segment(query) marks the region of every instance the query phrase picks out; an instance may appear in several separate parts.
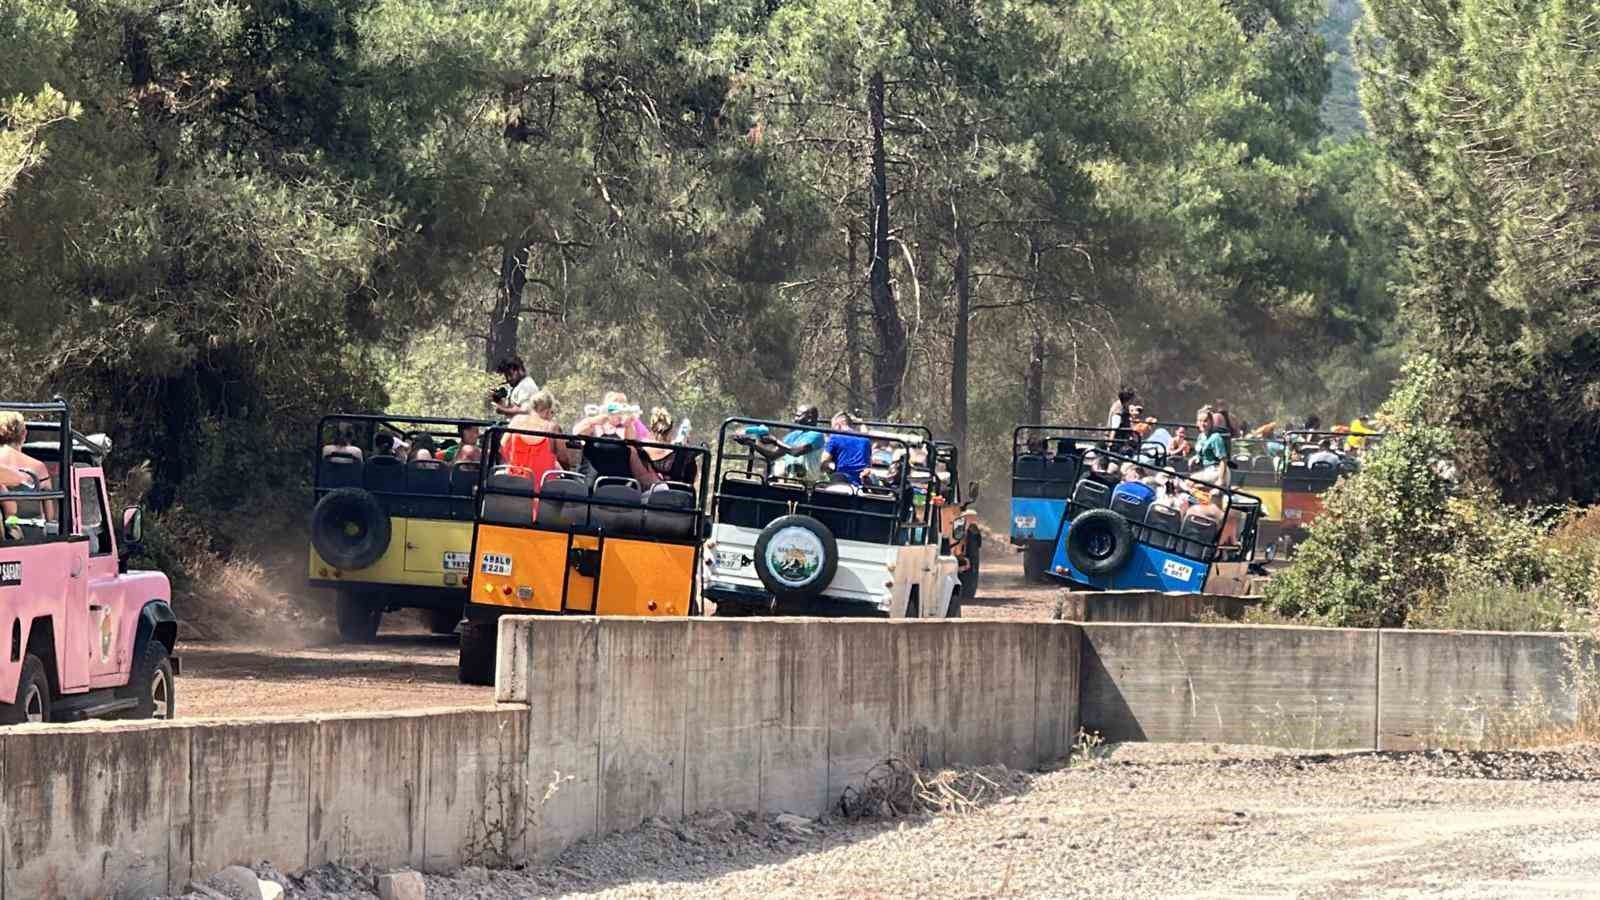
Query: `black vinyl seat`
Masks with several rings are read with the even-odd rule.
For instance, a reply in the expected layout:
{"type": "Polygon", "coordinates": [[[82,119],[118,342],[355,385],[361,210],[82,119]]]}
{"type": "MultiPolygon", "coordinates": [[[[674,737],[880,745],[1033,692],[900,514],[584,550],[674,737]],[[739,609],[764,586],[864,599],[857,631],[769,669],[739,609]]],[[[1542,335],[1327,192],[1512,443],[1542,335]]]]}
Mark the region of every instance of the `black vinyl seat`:
{"type": "Polygon", "coordinates": [[[539,489],[540,493],[537,515],[537,524],[542,528],[561,530],[575,528],[584,529],[590,526],[590,489],[587,479],[579,473],[562,471],[550,471],[545,474],[539,489]]]}
{"type": "Polygon", "coordinates": [[[864,542],[888,544],[892,542],[898,524],[896,492],[885,490],[862,489],[856,496],[858,513],[855,517],[856,526],[854,539],[864,542]]]}
{"type": "Polygon", "coordinates": [[[1177,509],[1170,506],[1151,504],[1146,511],[1144,520],[1147,526],[1145,540],[1149,545],[1164,550],[1175,550],[1178,546],[1182,523],[1182,518],[1177,509]]]}
{"type": "Polygon", "coordinates": [[[643,519],[645,532],[653,536],[669,539],[686,539],[694,536],[694,514],[695,498],[692,487],[687,483],[666,482],[646,494],[644,498],[645,511],[643,519]]]}
{"type": "Polygon", "coordinates": [[[860,501],[856,490],[816,490],[811,493],[807,513],[829,528],[837,540],[858,540],[860,501]]]}
{"type": "Polygon", "coordinates": [[[406,498],[411,515],[430,518],[446,518],[450,517],[452,502],[450,498],[451,474],[449,463],[436,459],[418,459],[407,463],[405,473],[405,490],[408,494],[428,496],[415,496],[406,498]]]}
{"type": "Polygon", "coordinates": [[[533,523],[533,507],[534,487],[531,477],[505,472],[493,474],[487,479],[482,500],[482,521],[498,524],[525,526],[533,523]]]}
{"type": "Polygon", "coordinates": [[[1039,496],[1057,499],[1066,499],[1070,497],[1080,474],[1082,466],[1082,458],[1074,453],[1059,453],[1046,463],[1045,472],[1045,481],[1039,496]]]}
{"type": "Polygon", "coordinates": [[[754,473],[726,472],[723,476],[716,500],[716,514],[719,521],[732,526],[744,528],[760,528],[763,504],[759,502],[765,494],[764,478],[754,473]]]}
{"type": "Polygon", "coordinates": [[[1188,514],[1183,520],[1179,533],[1183,539],[1177,551],[1185,556],[1205,562],[1212,561],[1212,546],[1220,533],[1221,524],[1217,519],[1204,515],[1188,514]]]}
{"type": "Polygon", "coordinates": [[[1147,542],[1148,531],[1143,527],[1151,501],[1136,498],[1127,493],[1117,491],[1113,491],[1109,508],[1123,516],[1132,526],[1132,533],[1136,541],[1147,542]]]}
{"type": "Polygon", "coordinates": [[[358,488],[364,486],[365,467],[362,459],[348,453],[336,452],[324,456],[319,460],[318,483],[322,489],[358,488]]]}
{"type": "Polygon", "coordinates": [[[1045,477],[1045,459],[1042,455],[1029,453],[1017,456],[1013,479],[1013,496],[1022,497],[1030,497],[1041,496],[1042,481],[1045,477]]]}
{"type": "Polygon", "coordinates": [[[594,526],[611,534],[636,534],[642,532],[644,527],[644,515],[642,505],[642,493],[637,481],[633,479],[603,477],[596,480],[591,495],[591,521],[594,526]]]}
{"type": "Polygon", "coordinates": [[[405,464],[397,457],[385,455],[377,455],[370,458],[365,465],[364,483],[367,490],[377,493],[399,493],[405,490],[405,464]]]}
{"type": "Polygon", "coordinates": [[[1084,510],[1105,508],[1109,506],[1112,488],[1104,483],[1091,477],[1085,477],[1078,484],[1074,491],[1071,499],[1074,509],[1074,515],[1084,510]]]}
{"type": "Polygon", "coordinates": [[[481,462],[457,462],[451,468],[450,480],[451,508],[451,518],[463,520],[471,520],[473,516],[473,500],[482,469],[481,462]]]}

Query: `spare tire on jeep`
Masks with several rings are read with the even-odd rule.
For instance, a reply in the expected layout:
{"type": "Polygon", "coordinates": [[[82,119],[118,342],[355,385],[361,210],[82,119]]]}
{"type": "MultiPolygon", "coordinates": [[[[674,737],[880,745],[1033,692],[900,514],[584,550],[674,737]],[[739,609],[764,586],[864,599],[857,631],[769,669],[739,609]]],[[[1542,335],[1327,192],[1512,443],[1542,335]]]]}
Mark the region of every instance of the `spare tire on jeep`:
{"type": "Polygon", "coordinates": [[[763,529],[756,541],[754,551],[754,566],[761,583],[779,600],[805,600],[820,594],[833,580],[839,561],[839,553],[835,537],[827,526],[812,517],[801,515],[787,515],[774,520],[763,529]]]}
{"type": "Polygon", "coordinates": [[[310,527],[312,545],[322,559],[340,569],[351,570],[365,568],[380,560],[387,550],[391,539],[391,523],[387,512],[372,494],[362,488],[341,488],[326,493],[313,508],[310,527]]]}
{"type": "Polygon", "coordinates": [[[1088,575],[1110,575],[1123,567],[1132,556],[1134,540],[1130,523],[1119,513],[1105,509],[1096,509],[1081,513],[1071,523],[1066,539],[1068,560],[1074,568],[1088,575]]]}

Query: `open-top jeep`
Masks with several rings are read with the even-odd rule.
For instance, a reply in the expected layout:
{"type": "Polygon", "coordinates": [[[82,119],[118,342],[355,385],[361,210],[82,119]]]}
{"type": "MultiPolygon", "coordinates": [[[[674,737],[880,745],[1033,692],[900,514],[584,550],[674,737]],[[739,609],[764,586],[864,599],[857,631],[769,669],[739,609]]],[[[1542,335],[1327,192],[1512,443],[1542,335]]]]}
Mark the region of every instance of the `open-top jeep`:
{"type": "Polygon", "coordinates": [[[336,590],[336,618],[341,637],[349,641],[372,640],[386,611],[407,608],[427,609],[431,629],[438,634],[453,634],[463,615],[473,529],[474,495],[480,479],[481,460],[461,460],[463,449],[477,445],[461,438],[488,427],[489,423],[471,420],[340,413],[322,418],[318,429],[309,564],[310,585],[336,590]],[[432,447],[426,458],[415,452],[418,444],[432,447]]]}
{"type": "Polygon", "coordinates": [[[703,448],[606,437],[582,437],[508,428],[491,429],[472,542],[469,599],[462,628],[458,676],[466,684],[492,684],[498,623],[502,615],[688,616],[698,614],[697,579],[702,540],[709,452],[703,448]],[[558,442],[580,458],[575,470],[556,468],[541,472],[511,464],[501,455],[505,439],[558,442]],[[642,484],[629,457],[641,462],[652,453],[659,454],[652,477],[642,484]]]}
{"type": "Polygon", "coordinates": [[[0,723],[67,721],[95,717],[170,718],[174,715],[177,621],[170,604],[170,584],[165,574],[128,570],[128,555],[141,536],[141,512],[135,507],[123,511],[120,535],[110,512],[102,462],[110,444],[102,437],[86,437],[73,431],[68,404],[59,400],[47,403],[0,402],[0,412],[14,428],[18,415],[29,419],[21,451],[50,472],[48,480],[0,458],[5,487],[0,496],[0,607],[0,625],[10,637],[0,661],[0,723]]]}
{"type": "MultiPolygon", "coordinates": [[[[1022,551],[1025,579],[1039,581],[1050,569],[1050,564],[1059,536],[1059,526],[1084,468],[1084,453],[1091,449],[1106,450],[1116,448],[1131,450],[1139,440],[1133,431],[1086,425],[1020,425],[1013,431],[1012,464],[1012,495],[1009,534],[1011,543],[1022,551]]],[[[1166,464],[1166,446],[1146,442],[1138,445],[1138,455],[1158,465],[1166,464]]]]}
{"type": "Polygon", "coordinates": [[[1153,590],[1169,592],[1244,595],[1251,591],[1255,577],[1266,574],[1253,559],[1262,505],[1258,497],[1223,486],[1187,480],[1181,472],[1108,450],[1090,448],[1081,453],[1079,473],[1056,528],[1058,536],[1048,574],[1081,588],[1100,590],[1153,590]],[[1201,501],[1185,509],[1165,498],[1187,497],[1192,491],[1201,501]],[[1129,482],[1123,470],[1130,465],[1156,484],[1144,480],[1129,482]]]}
{"type": "Polygon", "coordinates": [[[850,432],[735,417],[723,423],[719,436],[711,537],[706,544],[704,596],[715,604],[717,616],[776,614],[931,618],[959,616],[961,598],[956,557],[943,551],[933,475],[934,458],[925,443],[925,428],[913,433],[850,432]],[[875,477],[865,472],[861,485],[814,483],[772,473],[769,462],[734,439],[751,428],[804,430],[872,441],[888,458],[875,477]]]}

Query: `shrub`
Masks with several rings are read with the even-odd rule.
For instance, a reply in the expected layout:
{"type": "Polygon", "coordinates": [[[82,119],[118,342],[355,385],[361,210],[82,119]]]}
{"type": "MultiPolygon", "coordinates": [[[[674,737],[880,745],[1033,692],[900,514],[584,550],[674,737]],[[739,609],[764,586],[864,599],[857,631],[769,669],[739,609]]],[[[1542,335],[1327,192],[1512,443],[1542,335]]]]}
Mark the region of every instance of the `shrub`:
{"type": "Polygon", "coordinates": [[[1433,420],[1439,367],[1424,357],[1411,365],[1395,395],[1380,414],[1390,436],[1370,454],[1360,474],[1343,480],[1325,496],[1325,509],[1298,550],[1293,565],[1266,586],[1268,601],[1282,614],[1322,624],[1361,627],[1423,626],[1528,630],[1564,630],[1581,622],[1592,600],[1600,548],[1600,520],[1593,516],[1567,517],[1557,508],[1509,508],[1481,490],[1455,489],[1439,463],[1453,456],[1452,434],[1433,420]],[[1552,533],[1551,523],[1567,523],[1552,533]]]}

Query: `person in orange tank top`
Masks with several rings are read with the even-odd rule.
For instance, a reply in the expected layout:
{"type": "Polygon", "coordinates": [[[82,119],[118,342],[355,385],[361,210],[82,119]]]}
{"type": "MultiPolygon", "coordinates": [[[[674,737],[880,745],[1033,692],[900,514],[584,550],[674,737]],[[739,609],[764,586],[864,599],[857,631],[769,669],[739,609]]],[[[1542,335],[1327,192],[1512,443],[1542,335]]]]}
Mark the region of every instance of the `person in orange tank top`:
{"type": "MultiPolygon", "coordinates": [[[[517,474],[526,474],[537,488],[541,487],[546,473],[563,470],[562,459],[572,454],[566,441],[542,436],[509,433],[502,437],[500,459],[502,464],[521,470],[517,474]]],[[[513,417],[508,424],[509,429],[553,433],[561,433],[560,426],[552,419],[554,400],[549,391],[538,391],[530,402],[531,410],[513,417]]],[[[537,516],[537,500],[534,500],[534,515],[537,516]]]]}

